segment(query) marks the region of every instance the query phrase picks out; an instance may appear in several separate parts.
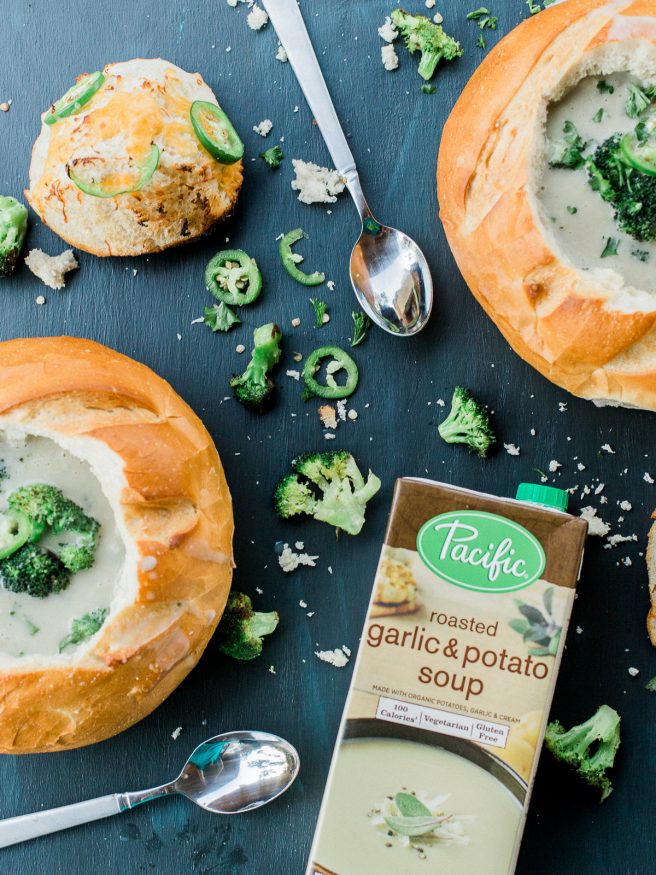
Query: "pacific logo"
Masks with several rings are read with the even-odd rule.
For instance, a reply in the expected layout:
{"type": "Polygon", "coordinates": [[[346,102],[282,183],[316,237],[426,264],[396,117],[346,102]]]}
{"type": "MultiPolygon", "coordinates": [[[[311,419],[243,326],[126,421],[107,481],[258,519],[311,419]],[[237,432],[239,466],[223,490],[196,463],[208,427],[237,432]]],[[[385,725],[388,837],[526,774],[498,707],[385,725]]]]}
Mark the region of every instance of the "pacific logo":
{"type": "Polygon", "coordinates": [[[442,514],[428,520],[421,528],[417,536],[417,551],[427,567],[445,581],[469,590],[492,593],[512,592],[527,587],[540,578],[546,564],[545,552],[537,538],[524,527],[504,517],[485,512],[464,510],[442,514]]]}

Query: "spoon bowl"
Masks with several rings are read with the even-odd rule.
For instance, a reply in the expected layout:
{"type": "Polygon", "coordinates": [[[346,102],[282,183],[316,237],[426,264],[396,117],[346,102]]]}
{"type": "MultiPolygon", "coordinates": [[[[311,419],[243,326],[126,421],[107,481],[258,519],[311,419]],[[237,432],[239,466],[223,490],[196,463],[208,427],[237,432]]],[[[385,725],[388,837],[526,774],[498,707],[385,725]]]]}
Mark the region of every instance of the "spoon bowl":
{"type": "Polygon", "coordinates": [[[220,735],[205,741],[194,750],[179,776],[173,783],[174,791],[183,795],[207,811],[223,814],[234,814],[252,810],[268,803],[286,791],[298,774],[299,760],[297,752],[287,741],[269,733],[250,731],[241,731],[220,735]]]}
{"type": "Polygon", "coordinates": [[[365,217],[362,232],[352,251],[350,261],[350,275],[353,288],[361,307],[375,323],[389,333],[401,336],[417,333],[423,328],[430,316],[433,299],[433,286],[430,271],[425,257],[415,242],[405,233],[379,223],[371,217],[365,217]]]}

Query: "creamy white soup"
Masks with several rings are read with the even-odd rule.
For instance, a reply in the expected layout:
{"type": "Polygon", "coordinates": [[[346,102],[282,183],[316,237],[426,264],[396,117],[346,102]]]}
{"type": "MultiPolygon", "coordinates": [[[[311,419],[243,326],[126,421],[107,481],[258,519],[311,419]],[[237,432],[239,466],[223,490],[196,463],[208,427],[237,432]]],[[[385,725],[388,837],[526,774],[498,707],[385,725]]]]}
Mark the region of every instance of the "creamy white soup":
{"type": "Polygon", "coordinates": [[[366,738],[345,741],[342,746],[326,804],[320,844],[314,855],[314,861],[337,875],[427,875],[431,873],[507,875],[523,810],[519,801],[489,773],[465,759],[440,748],[410,741],[366,738]],[[441,822],[452,827],[453,841],[445,829],[443,839],[429,833],[407,840],[379,822],[387,802],[399,793],[415,795],[433,811],[439,810],[449,820],[441,822]]]}
{"type": "MultiPolygon", "coordinates": [[[[560,250],[568,262],[582,270],[601,268],[616,270],[628,285],[650,292],[656,291],[656,243],[639,241],[620,230],[615,221],[612,207],[590,186],[585,166],[574,169],[552,167],[545,161],[538,184],[537,195],[544,225],[554,237],[560,250]],[[610,237],[618,243],[616,255],[601,258],[610,237]]],[[[547,121],[547,136],[551,149],[563,140],[563,130],[566,122],[573,122],[581,138],[587,145],[583,152],[584,156],[592,155],[598,146],[615,133],[626,133],[634,130],[640,118],[629,118],[625,109],[629,93],[629,83],[637,83],[635,78],[625,73],[586,77],[560,100],[549,107],[547,121]]],[[[547,158],[554,156],[552,150],[547,158]]]]}
{"type": "MultiPolygon", "coordinates": [[[[61,643],[70,632],[72,621],[94,611],[109,609],[116,582],[120,576],[125,557],[123,542],[116,528],[114,514],[97,478],[87,463],[65,451],[49,438],[30,436],[12,439],[0,435],[0,457],[2,468],[0,483],[0,512],[6,509],[7,496],[18,487],[33,483],[43,483],[56,486],[70,499],[82,507],[85,513],[98,521],[100,528],[94,563],[91,568],[70,575],[70,585],[64,591],[51,593],[44,598],[37,598],[27,594],[11,592],[0,585],[0,655],[19,657],[35,654],[58,654],[61,643]]],[[[65,535],[55,535],[47,530],[37,546],[51,549],[56,553],[59,546],[68,540],[65,535]]],[[[76,649],[76,645],[69,645],[64,652],[70,656],[76,649]]]]}

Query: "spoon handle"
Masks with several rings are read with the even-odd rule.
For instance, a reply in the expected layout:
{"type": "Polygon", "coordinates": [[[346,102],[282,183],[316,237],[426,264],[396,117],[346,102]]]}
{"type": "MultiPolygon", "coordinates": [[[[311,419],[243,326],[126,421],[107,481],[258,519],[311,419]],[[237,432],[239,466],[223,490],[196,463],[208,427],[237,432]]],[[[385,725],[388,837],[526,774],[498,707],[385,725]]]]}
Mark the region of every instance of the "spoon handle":
{"type": "Polygon", "coordinates": [[[288,56],[289,62],[298,80],[333,160],[336,169],[347,179],[356,175],[356,168],[354,159],[339,121],[308,34],[297,0],[262,0],[277,33],[278,37],[288,56]]]}
{"type": "Polygon", "coordinates": [[[0,847],[5,847],[44,835],[103,818],[119,813],[127,807],[121,803],[121,794],[111,794],[86,801],[6,819],[0,821],[0,847]]]}

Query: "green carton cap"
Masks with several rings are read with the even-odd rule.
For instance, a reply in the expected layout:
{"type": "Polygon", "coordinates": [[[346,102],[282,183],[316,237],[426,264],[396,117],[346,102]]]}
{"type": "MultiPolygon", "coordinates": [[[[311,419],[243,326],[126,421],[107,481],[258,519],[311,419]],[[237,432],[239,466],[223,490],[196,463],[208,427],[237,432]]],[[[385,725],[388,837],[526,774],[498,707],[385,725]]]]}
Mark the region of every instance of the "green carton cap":
{"type": "Polygon", "coordinates": [[[552,508],[563,511],[567,511],[569,494],[564,490],[539,484],[529,483],[520,483],[517,488],[516,499],[522,501],[529,502],[546,507],[552,508]]]}

